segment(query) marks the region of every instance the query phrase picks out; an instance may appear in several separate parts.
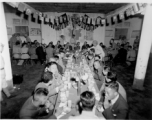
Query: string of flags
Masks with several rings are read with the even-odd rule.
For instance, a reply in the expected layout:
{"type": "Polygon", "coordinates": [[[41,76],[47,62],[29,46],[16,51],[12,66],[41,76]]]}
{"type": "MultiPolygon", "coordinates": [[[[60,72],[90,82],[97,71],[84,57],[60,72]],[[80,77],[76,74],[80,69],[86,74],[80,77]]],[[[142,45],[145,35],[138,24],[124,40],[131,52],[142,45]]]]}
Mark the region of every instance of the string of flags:
{"type": "Polygon", "coordinates": [[[45,13],[34,11],[33,12],[30,8],[26,8],[25,4],[21,3],[19,3],[17,8],[19,12],[24,14],[24,17],[25,15],[27,20],[28,18],[28,16],[31,15],[31,20],[32,22],[36,22],[40,24],[43,24],[41,23],[48,25],[52,28],[56,30],[60,30],[65,28],[70,24],[72,24],[73,27],[79,26],[84,29],[88,31],[92,31],[99,27],[99,26],[101,27],[105,25],[105,26],[109,26],[109,23],[111,23],[111,25],[122,22],[123,20],[127,20],[131,18],[138,13],[141,9],[145,8],[147,4],[145,3],[137,3],[130,7],[125,10],[125,11],[115,15],[111,16],[111,19],[103,18],[99,16],[96,18],[95,19],[90,17],[87,15],[80,16],[77,14],[73,14],[72,16],[68,15],[65,12],[63,15],[57,16],[49,16],[45,13]]]}

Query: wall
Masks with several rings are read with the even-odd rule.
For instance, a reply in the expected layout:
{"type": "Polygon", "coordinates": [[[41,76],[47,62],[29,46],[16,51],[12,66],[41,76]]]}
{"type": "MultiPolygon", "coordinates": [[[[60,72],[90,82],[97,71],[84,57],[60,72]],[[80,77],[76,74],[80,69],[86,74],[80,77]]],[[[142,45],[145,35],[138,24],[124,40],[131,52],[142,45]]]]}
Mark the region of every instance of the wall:
{"type": "Polygon", "coordinates": [[[142,24],[142,19],[140,18],[134,18],[127,20],[123,20],[123,22],[118,25],[118,24],[112,25],[111,26],[111,22],[110,17],[108,18],[109,26],[105,26],[107,27],[104,29],[109,30],[113,30],[113,37],[106,37],[105,35],[105,45],[108,46],[109,46],[109,42],[111,38],[114,38],[115,32],[115,28],[128,28],[128,33],[126,37],[127,37],[127,41],[130,42],[130,45],[134,45],[133,44],[135,38],[131,38],[132,31],[135,30],[141,30],[142,24]],[[130,27],[125,26],[125,23],[128,22],[130,23],[130,27]],[[121,24],[122,24],[122,26],[118,26],[121,24]]]}
{"type": "MultiPolygon", "coordinates": [[[[13,24],[13,20],[14,18],[22,20],[20,19],[23,19],[23,15],[19,16],[21,17],[17,16],[15,13],[5,13],[6,23],[7,27],[11,27],[12,29],[12,34],[16,33],[15,32],[15,28],[13,24]]],[[[40,28],[40,24],[37,24],[35,21],[35,23],[31,21],[31,17],[29,14],[28,22],[29,20],[29,24],[28,27],[29,25],[28,29],[29,27],[29,31],[30,33],[30,29],[33,28],[40,28]]],[[[30,34],[29,38],[30,37],[32,41],[37,40],[40,42],[41,40],[41,36],[31,36],[30,34]]],[[[12,35],[8,35],[8,39],[10,39],[12,35]]],[[[26,39],[23,37],[21,37],[22,41],[23,41],[26,39]]]]}
{"type": "MultiPolygon", "coordinates": [[[[59,37],[61,34],[65,36],[66,40],[66,42],[70,42],[68,41],[72,38],[69,35],[69,30],[67,29],[72,29],[72,26],[70,25],[63,29],[64,30],[58,31],[57,31],[52,28],[48,25],[46,25],[42,24],[42,33],[43,43],[44,43],[48,44],[50,41],[54,41],[53,42],[55,45],[56,43],[59,39],[59,37]]],[[[103,42],[104,44],[105,39],[104,41],[105,36],[104,38],[105,34],[105,27],[98,27],[98,28],[94,30],[93,35],[93,40],[97,40],[99,42],[103,42]]],[[[78,26],[76,30],[80,30],[81,32],[81,38],[80,36],[78,40],[81,44],[82,45],[84,41],[86,41],[85,37],[86,35],[86,30],[82,29],[78,26]]],[[[59,16],[65,13],[48,12],[46,13],[44,14],[47,14],[49,16],[59,16]]],[[[101,16],[103,19],[104,15],[102,14],[95,14],[87,13],[88,16],[92,18],[97,18],[95,17],[101,16]]],[[[66,14],[71,16],[71,15],[75,13],[66,13],[66,14]]],[[[92,40],[87,40],[88,43],[92,43],[92,40]]],[[[81,16],[85,14],[82,13],[77,13],[81,16]]]]}

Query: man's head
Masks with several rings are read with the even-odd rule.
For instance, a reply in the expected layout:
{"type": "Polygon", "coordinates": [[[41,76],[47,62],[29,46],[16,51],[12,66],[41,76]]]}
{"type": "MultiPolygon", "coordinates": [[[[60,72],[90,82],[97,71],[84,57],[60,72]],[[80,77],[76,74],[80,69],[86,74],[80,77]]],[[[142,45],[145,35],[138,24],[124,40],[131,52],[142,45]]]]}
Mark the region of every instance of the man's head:
{"type": "Polygon", "coordinates": [[[96,47],[98,44],[98,43],[95,39],[92,44],[94,44],[92,45],[96,47]]]}
{"type": "Polygon", "coordinates": [[[59,56],[58,55],[54,55],[55,61],[54,62],[58,63],[59,61],[59,56]]]}
{"type": "Polygon", "coordinates": [[[110,72],[110,67],[108,66],[104,66],[103,71],[102,72],[104,76],[107,76],[108,72],[110,72]]]}
{"type": "Polygon", "coordinates": [[[77,42],[77,45],[80,46],[80,42],[77,42]]]}
{"type": "Polygon", "coordinates": [[[84,110],[88,111],[92,111],[93,108],[95,104],[95,98],[94,93],[93,93],[90,91],[87,91],[83,92],[80,96],[80,104],[83,109],[84,110]]]}
{"type": "Polygon", "coordinates": [[[16,39],[19,40],[20,40],[20,34],[16,34],[16,39]]]}
{"type": "Polygon", "coordinates": [[[93,54],[89,54],[88,57],[89,60],[92,60],[94,56],[93,54]]]}
{"type": "Polygon", "coordinates": [[[49,71],[47,71],[42,74],[41,82],[43,82],[47,84],[52,84],[53,80],[53,74],[49,71]]]}
{"type": "Polygon", "coordinates": [[[16,41],[15,45],[20,45],[20,41],[16,41]]]}
{"type": "Polygon", "coordinates": [[[129,44],[128,49],[131,50],[132,48],[131,44],[130,46],[129,44]]]}
{"type": "Polygon", "coordinates": [[[94,68],[97,69],[101,67],[100,62],[101,61],[96,60],[94,63],[94,68]]]}
{"type": "Polygon", "coordinates": [[[58,70],[57,63],[56,62],[49,62],[49,64],[48,62],[46,66],[48,69],[48,71],[52,72],[54,74],[59,71],[58,70]]]}
{"type": "Polygon", "coordinates": [[[95,60],[100,60],[101,57],[99,55],[95,55],[95,60]]]}
{"type": "Polygon", "coordinates": [[[103,45],[102,41],[100,44],[101,48],[103,45]]]}
{"type": "Polygon", "coordinates": [[[60,50],[59,53],[60,57],[63,58],[65,54],[64,51],[60,50]]]}
{"type": "Polygon", "coordinates": [[[107,83],[114,82],[117,80],[117,74],[114,72],[109,71],[106,76],[105,79],[106,84],[107,83]]]}
{"type": "Polygon", "coordinates": [[[59,36],[62,37],[60,38],[64,40],[65,38],[65,36],[64,35],[59,36]]]}
{"type": "Polygon", "coordinates": [[[46,88],[39,88],[35,90],[33,96],[33,102],[36,107],[40,107],[41,105],[45,105],[46,102],[48,98],[48,96],[47,96],[49,92],[46,88]]]}
{"type": "Polygon", "coordinates": [[[95,53],[95,49],[93,48],[90,49],[90,54],[94,54],[95,53]]]}
{"type": "Polygon", "coordinates": [[[112,82],[108,84],[107,84],[105,88],[105,98],[108,100],[113,100],[118,94],[119,84],[116,82],[112,82]]]}

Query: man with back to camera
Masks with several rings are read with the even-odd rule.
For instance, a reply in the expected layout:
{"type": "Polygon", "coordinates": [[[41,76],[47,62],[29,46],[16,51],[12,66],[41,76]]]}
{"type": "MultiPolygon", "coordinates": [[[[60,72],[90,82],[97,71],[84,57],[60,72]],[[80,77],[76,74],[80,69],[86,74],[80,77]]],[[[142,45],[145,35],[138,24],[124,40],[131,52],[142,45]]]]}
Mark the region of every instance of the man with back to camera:
{"type": "MultiPolygon", "coordinates": [[[[79,106],[81,110],[80,111],[80,115],[78,116],[70,116],[69,119],[101,119],[101,118],[95,115],[95,109],[96,111],[95,107],[96,109],[95,104],[95,97],[94,93],[93,93],[90,91],[86,91],[82,93],[81,92],[79,106]]],[[[102,118],[103,120],[105,119],[103,118],[102,118]]]]}

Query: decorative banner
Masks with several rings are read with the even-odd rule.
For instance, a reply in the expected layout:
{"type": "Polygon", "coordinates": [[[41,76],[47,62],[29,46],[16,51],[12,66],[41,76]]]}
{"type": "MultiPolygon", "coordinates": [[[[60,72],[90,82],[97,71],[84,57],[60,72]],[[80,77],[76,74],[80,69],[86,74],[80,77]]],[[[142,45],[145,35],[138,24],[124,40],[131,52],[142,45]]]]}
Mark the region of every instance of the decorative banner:
{"type": "Polygon", "coordinates": [[[106,21],[104,20],[106,19],[102,19],[101,22],[103,25],[104,25],[106,21]]]}
{"type": "Polygon", "coordinates": [[[126,13],[127,17],[131,16],[131,8],[128,8],[126,11],[126,13]]]}
{"type": "Polygon", "coordinates": [[[91,19],[89,17],[87,23],[90,24],[91,19]]]}
{"type": "Polygon", "coordinates": [[[111,24],[114,25],[116,23],[113,21],[113,17],[111,17],[111,24]]]}
{"type": "Polygon", "coordinates": [[[116,24],[117,20],[117,16],[115,16],[117,15],[113,16],[113,20],[116,24]]]}
{"type": "Polygon", "coordinates": [[[124,13],[121,13],[119,14],[120,20],[124,19],[124,13]]]}
{"type": "Polygon", "coordinates": [[[23,3],[19,3],[18,7],[18,11],[23,12],[24,12],[25,8],[25,5],[23,3]]]}
{"type": "Polygon", "coordinates": [[[31,14],[31,10],[28,8],[27,8],[25,13],[26,15],[30,15],[31,14]]]}
{"type": "Polygon", "coordinates": [[[96,25],[100,25],[101,21],[102,18],[98,16],[96,19],[96,25]]]}
{"type": "Polygon", "coordinates": [[[106,26],[109,26],[108,19],[106,19],[106,26]]]}

